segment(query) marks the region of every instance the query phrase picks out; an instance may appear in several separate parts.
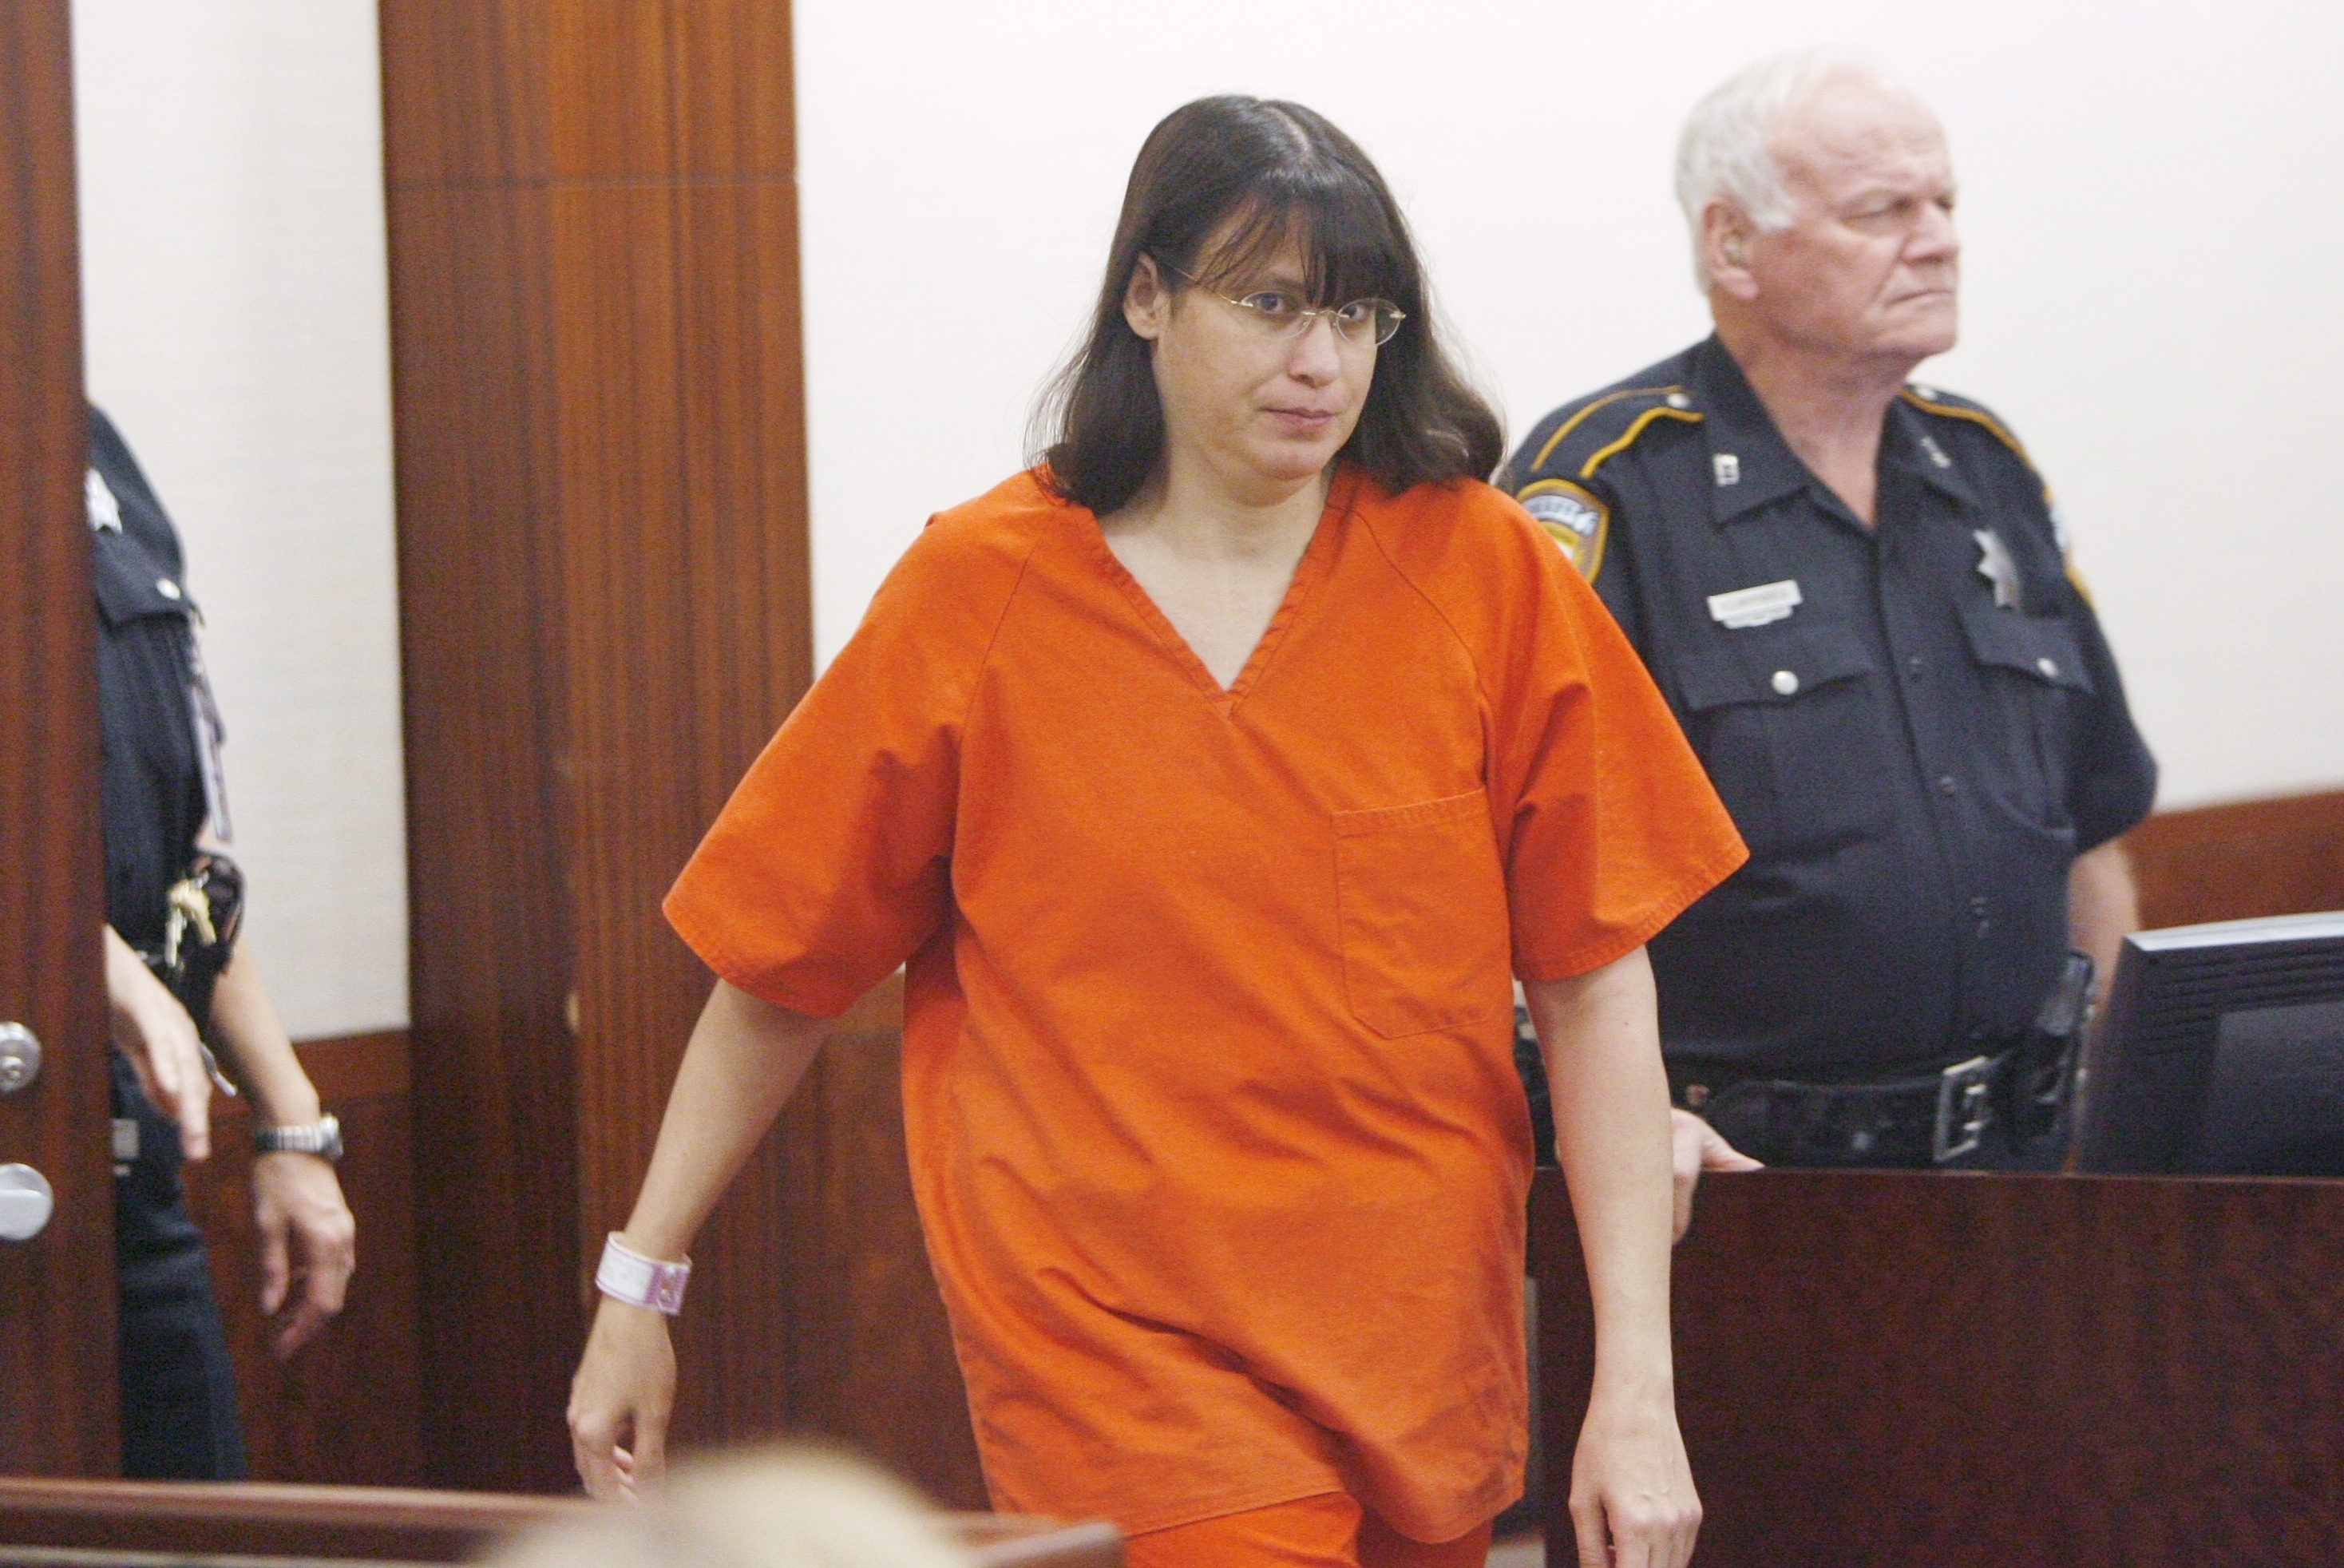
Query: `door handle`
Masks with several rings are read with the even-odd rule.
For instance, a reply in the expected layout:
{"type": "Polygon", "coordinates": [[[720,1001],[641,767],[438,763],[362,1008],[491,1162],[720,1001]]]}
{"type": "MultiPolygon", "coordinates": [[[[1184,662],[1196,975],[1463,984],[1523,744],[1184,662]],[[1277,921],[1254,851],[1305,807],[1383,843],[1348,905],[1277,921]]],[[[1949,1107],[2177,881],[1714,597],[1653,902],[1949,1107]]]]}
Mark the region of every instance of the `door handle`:
{"type": "Polygon", "coordinates": [[[0,1095],[12,1094],[26,1087],[37,1077],[41,1064],[41,1048],[37,1038],[29,1028],[13,1021],[0,1022],[0,1095]]]}
{"type": "Polygon", "coordinates": [[[54,1196],[50,1185],[35,1168],[21,1163],[0,1165],[0,1240],[21,1241],[32,1239],[45,1229],[54,1210],[54,1196]]]}

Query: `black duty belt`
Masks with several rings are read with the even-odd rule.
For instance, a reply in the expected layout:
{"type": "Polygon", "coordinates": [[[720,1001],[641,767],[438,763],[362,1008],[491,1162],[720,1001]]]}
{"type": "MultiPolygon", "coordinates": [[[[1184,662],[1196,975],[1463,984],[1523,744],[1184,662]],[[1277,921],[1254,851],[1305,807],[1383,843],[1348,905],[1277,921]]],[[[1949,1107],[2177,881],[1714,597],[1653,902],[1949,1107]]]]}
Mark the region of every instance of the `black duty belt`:
{"type": "Polygon", "coordinates": [[[2008,1093],[2008,1077],[2020,1054],[2016,1048],[1967,1059],[1930,1074],[1870,1084],[1821,1085],[1751,1077],[1715,1090],[1681,1080],[1676,1087],[1680,1103],[1702,1115],[1734,1147],[1767,1163],[1854,1167],[1925,1167],[1950,1163],[1976,1149],[1996,1116],[1996,1102],[2008,1093]]]}

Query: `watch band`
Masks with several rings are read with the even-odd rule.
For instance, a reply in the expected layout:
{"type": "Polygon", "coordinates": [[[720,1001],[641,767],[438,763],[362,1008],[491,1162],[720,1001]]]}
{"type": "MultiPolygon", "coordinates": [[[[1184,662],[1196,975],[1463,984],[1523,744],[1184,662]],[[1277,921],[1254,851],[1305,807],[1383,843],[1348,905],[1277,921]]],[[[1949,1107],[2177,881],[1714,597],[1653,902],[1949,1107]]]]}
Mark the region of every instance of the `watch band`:
{"type": "Polygon", "coordinates": [[[344,1148],[338,1117],[326,1113],[314,1124],[257,1128],[254,1133],[254,1146],[258,1152],[295,1152],[317,1156],[335,1163],[343,1156],[344,1148]]]}
{"type": "Polygon", "coordinates": [[[615,1232],[610,1234],[596,1276],[596,1286],[602,1294],[623,1304],[652,1309],[670,1317],[681,1312],[691,1268],[690,1259],[665,1261],[650,1259],[626,1247],[615,1232]]]}

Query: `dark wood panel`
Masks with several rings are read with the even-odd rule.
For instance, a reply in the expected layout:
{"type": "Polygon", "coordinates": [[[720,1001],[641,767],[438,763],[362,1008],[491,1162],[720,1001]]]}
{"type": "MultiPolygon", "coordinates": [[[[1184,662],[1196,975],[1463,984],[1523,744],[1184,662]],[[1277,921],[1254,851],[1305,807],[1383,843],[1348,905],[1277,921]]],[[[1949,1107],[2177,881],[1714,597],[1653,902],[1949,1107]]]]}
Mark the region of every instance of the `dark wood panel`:
{"type": "Polygon", "coordinates": [[[689,774],[699,824],[703,827],[812,680],[811,580],[796,192],[788,179],[682,187],[674,193],[678,287],[712,319],[686,322],[678,338],[682,549],[679,563],[691,612],[693,644],[684,673],[699,751],[689,774]]]}
{"type": "Polygon", "coordinates": [[[806,1264],[792,1275],[788,1318],[820,1331],[800,1333],[792,1356],[791,1409],[799,1424],[862,1451],[948,1507],[980,1508],[987,1499],[952,1339],[927,1258],[907,1170],[901,1098],[902,978],[886,981],[843,1018],[785,1117],[790,1230],[806,1264]]]}
{"type": "Polygon", "coordinates": [[[543,396],[554,375],[544,258],[551,230],[542,193],[491,189],[400,190],[390,195],[390,272],[410,923],[410,980],[424,1437],[432,1482],[515,1491],[567,1488],[571,1480],[558,1421],[580,1340],[575,1057],[564,1014],[574,971],[563,829],[565,657],[553,422],[543,396]]]}
{"type": "Polygon", "coordinates": [[[326,1108],[342,1119],[347,1151],[338,1173],[358,1226],[359,1264],[342,1314],[290,1363],[277,1360],[259,1306],[259,1240],[252,1210],[251,1111],[240,1101],[215,1101],[215,1154],[185,1172],[190,1210],[206,1233],[215,1286],[234,1360],[248,1464],[257,1481],[419,1487],[425,1480],[420,1411],[412,1157],[405,1036],[395,1031],[304,1043],[298,1049],[326,1108]]]}
{"type": "Polygon", "coordinates": [[[541,75],[500,69],[501,62],[544,58],[547,0],[383,0],[379,8],[383,80],[386,177],[392,189],[542,180],[551,169],[545,82],[541,75]]]}
{"type": "MultiPolygon", "coordinates": [[[[697,4],[670,2],[669,12],[676,114],[675,164],[678,172],[700,177],[742,176],[794,177],[793,51],[789,10],[768,0],[697,0],[697,4]]],[[[787,258],[794,264],[796,247],[786,247],[787,258]]]]}
{"type": "MultiPolygon", "coordinates": [[[[740,774],[805,686],[810,659],[795,212],[787,179],[678,177],[676,148],[741,163],[750,147],[788,167],[785,5],[458,6],[394,0],[383,6],[412,876],[438,881],[416,904],[413,950],[428,1435],[436,1481],[509,1488],[570,1484],[560,1410],[591,1299],[591,1261],[632,1200],[680,1050],[711,981],[658,916],[659,900],[740,774]],[[771,110],[779,116],[750,135],[725,121],[771,110]]],[[[680,1326],[679,1438],[709,1442],[790,1424],[786,1280],[806,1266],[783,1226],[783,1150],[769,1140],[695,1246],[694,1311],[680,1326]]]]}
{"type": "MultiPolygon", "coordinates": [[[[2150,1563],[2328,1564],[2344,1558],[2344,1182],[1783,1171],[1708,1179],[1674,1274],[1679,1409],[1708,1513],[1699,1557],[1703,1564],[2060,1563],[2079,1568],[2150,1563]]],[[[1549,1485],[1561,1496],[1591,1366],[1584,1280],[1561,1183],[1543,1172],[1535,1197],[1549,1485]]]]}
{"type": "Polygon", "coordinates": [[[2152,928],[2248,917],[2344,909],[2344,792],[2331,792],[2157,814],[2133,831],[2127,841],[2139,883],[2144,922],[2152,928]]]}
{"type": "Polygon", "coordinates": [[[542,0],[544,53],[536,56],[507,56],[504,63],[540,70],[545,86],[551,176],[557,180],[596,181],[631,179],[664,184],[673,171],[673,116],[672,113],[668,12],[676,0],[598,5],[542,0]]]}
{"type": "Polygon", "coordinates": [[[112,1275],[112,1179],[105,1138],[108,1075],[99,936],[105,920],[92,596],[82,481],[86,460],[67,6],[64,0],[12,0],[0,6],[0,573],[8,599],[0,624],[0,708],[8,731],[0,751],[0,1018],[27,1025],[45,1044],[47,1064],[36,1083],[0,1101],[0,1162],[26,1162],[44,1173],[56,1193],[57,1210],[44,1233],[27,1243],[0,1243],[0,1471],[105,1475],[118,1467],[112,1275]]]}
{"type": "Polygon", "coordinates": [[[579,6],[541,0],[407,0],[381,7],[386,148],[394,183],[405,187],[629,179],[663,185],[678,177],[790,177],[793,172],[792,53],[789,8],[765,0],[676,0],[621,6],[579,6]],[[515,62],[535,62],[540,71],[512,69],[515,62]]]}
{"type": "MultiPolygon", "coordinates": [[[[647,926],[680,968],[671,1018],[688,1027],[711,983],[659,918],[655,905],[745,770],[812,681],[811,602],[794,187],[771,181],[679,186],[672,194],[678,298],[687,301],[676,336],[679,450],[678,663],[665,670],[662,699],[675,717],[663,744],[690,749],[691,765],[674,770],[661,850],[639,862],[648,879],[647,926]]],[[[792,1394],[793,1358],[775,1350],[808,1342],[803,1327],[788,1322],[774,1282],[829,1266],[788,1224],[783,1138],[770,1137],[712,1219],[702,1250],[718,1263],[710,1297],[725,1325],[720,1336],[696,1329],[682,1391],[686,1430],[735,1440],[808,1424],[792,1394]]],[[[638,1127],[653,1132],[668,1080],[637,1081],[633,1092],[657,1091],[642,1103],[638,1127]]],[[[613,1197],[640,1181],[640,1165],[610,1185],[590,1188],[592,1197],[613,1197]]],[[[698,103],[702,116],[732,106],[728,99],[698,103]]],[[[679,112],[679,136],[702,120],[679,112]]],[[[631,1067],[641,1057],[614,1052],[614,1060],[631,1067]]]]}
{"type": "Polygon", "coordinates": [[[384,1098],[406,1098],[409,1095],[411,1068],[407,1031],[399,1029],[349,1035],[297,1042],[296,1050],[307,1076],[329,1109],[334,1103],[384,1098]]]}

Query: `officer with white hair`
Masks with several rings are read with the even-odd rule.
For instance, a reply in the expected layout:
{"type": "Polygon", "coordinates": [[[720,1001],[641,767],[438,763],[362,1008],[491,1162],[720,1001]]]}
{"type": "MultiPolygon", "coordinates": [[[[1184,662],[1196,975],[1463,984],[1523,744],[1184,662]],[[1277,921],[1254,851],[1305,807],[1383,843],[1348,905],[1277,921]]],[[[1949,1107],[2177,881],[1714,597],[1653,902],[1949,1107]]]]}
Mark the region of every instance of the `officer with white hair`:
{"type": "Polygon", "coordinates": [[[2157,778],[2091,605],[2066,567],[2066,542],[2048,489],[2007,425],[1981,405],[1907,378],[1956,340],[1955,180],[1944,132],[1920,98],[1856,57],[1811,51],[1748,66],[1697,105],[1682,133],[1676,180],[1715,335],[1635,376],[1558,409],[1533,430],[1498,479],[1552,534],[1624,627],[1684,728],[1752,851],[1750,862],[1652,943],[1665,1050],[1681,1118],[1680,1155],[1707,1138],[1710,1167],[1733,1163],[1716,1138],[1772,1164],[2015,1168],[2056,1163],[2076,1019],[2094,961],[2104,976],[2137,913],[2119,835],[2147,814],[2157,778]]]}

